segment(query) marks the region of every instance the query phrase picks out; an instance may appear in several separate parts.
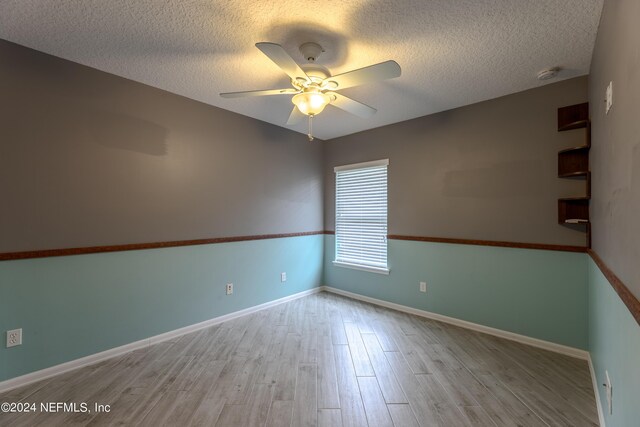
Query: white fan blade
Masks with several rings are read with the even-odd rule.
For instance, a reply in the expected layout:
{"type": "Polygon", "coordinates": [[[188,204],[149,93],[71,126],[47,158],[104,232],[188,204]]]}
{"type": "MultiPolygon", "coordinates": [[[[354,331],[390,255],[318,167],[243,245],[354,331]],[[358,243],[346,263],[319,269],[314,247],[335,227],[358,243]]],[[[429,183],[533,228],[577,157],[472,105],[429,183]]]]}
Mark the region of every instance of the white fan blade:
{"type": "Polygon", "coordinates": [[[286,73],[293,80],[301,79],[305,81],[309,80],[307,75],[287,52],[278,44],[266,42],[256,43],[256,47],[259,49],[286,73]]]}
{"type": "Polygon", "coordinates": [[[362,68],[326,78],[321,84],[332,90],[341,90],[347,88],[377,81],[399,77],[401,74],[401,68],[394,60],[388,61],[362,68]]]}
{"type": "Polygon", "coordinates": [[[377,111],[376,109],[345,96],[334,92],[330,92],[326,93],[332,98],[331,104],[339,108],[357,116],[364,118],[368,118],[374,115],[377,111]]]}
{"type": "Polygon", "coordinates": [[[307,116],[301,112],[300,112],[296,106],[295,105],[291,113],[287,122],[287,125],[294,125],[300,122],[306,118],[307,116]]]}
{"type": "Polygon", "coordinates": [[[289,88],[289,89],[260,90],[224,93],[220,93],[220,96],[224,98],[231,98],[246,97],[255,96],[276,95],[280,95],[295,94],[299,92],[298,90],[289,88]]]}

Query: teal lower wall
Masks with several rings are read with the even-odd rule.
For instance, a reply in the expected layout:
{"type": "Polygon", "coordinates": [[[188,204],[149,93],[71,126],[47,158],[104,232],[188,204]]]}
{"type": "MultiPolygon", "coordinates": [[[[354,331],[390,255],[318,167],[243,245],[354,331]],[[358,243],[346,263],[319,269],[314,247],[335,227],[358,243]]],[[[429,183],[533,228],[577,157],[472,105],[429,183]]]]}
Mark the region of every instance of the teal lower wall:
{"type": "Polygon", "coordinates": [[[323,235],[206,245],[0,262],[0,331],[23,327],[23,346],[0,349],[0,381],[92,354],[316,287],[321,284],[323,235]],[[234,295],[225,296],[226,282],[234,282],[234,295]],[[287,282],[280,282],[280,272],[287,272],[287,282]]]}
{"type": "Polygon", "coordinates": [[[508,331],[581,349],[587,349],[587,254],[581,253],[409,241],[389,240],[388,252],[390,272],[389,276],[334,266],[335,240],[334,235],[325,235],[324,284],[347,291],[508,331]],[[426,281],[428,285],[427,294],[419,292],[419,281],[426,281]]]}
{"type": "Polygon", "coordinates": [[[640,327],[608,281],[593,260],[589,259],[588,269],[589,297],[589,349],[598,386],[599,396],[607,427],[627,427],[640,425],[640,327]],[[605,371],[608,371],[611,380],[613,393],[613,412],[609,416],[605,389],[601,386],[605,381],[605,371]]]}
{"type": "MultiPolygon", "coordinates": [[[[0,331],[23,327],[23,345],[9,349],[0,346],[0,381],[42,369],[326,284],[340,289],[533,337],[590,351],[598,383],[603,384],[606,368],[614,385],[614,413],[606,416],[608,427],[629,426],[639,419],[640,369],[637,362],[640,351],[640,328],[599,269],[587,255],[577,253],[393,240],[389,241],[389,276],[333,266],[334,235],[318,235],[231,243],[0,262],[0,331]],[[234,294],[226,297],[223,285],[234,282],[234,294]],[[420,293],[417,286],[420,281],[428,282],[428,293],[420,293]],[[287,271],[287,283],[280,283],[280,274],[287,271]]],[[[606,412],[605,388],[600,388],[600,397],[606,412]]]]}

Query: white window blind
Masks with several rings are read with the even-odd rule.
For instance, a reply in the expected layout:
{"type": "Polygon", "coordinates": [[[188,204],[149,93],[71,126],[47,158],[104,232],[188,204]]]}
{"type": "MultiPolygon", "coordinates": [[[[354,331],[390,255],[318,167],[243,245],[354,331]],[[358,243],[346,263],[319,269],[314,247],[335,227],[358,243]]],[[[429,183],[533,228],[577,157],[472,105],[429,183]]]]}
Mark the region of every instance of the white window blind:
{"type": "Polygon", "coordinates": [[[382,273],[388,273],[387,258],[387,172],[388,160],[376,161],[336,167],[335,171],[336,175],[336,255],[335,264],[349,266],[382,273]]]}

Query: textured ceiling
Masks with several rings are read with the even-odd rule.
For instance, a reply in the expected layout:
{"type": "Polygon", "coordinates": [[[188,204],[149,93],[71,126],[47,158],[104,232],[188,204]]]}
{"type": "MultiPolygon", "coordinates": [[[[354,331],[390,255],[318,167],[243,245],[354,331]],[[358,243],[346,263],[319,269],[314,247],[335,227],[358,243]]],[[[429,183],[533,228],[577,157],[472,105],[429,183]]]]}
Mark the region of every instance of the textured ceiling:
{"type": "MultiPolygon", "coordinates": [[[[279,43],[300,63],[304,62],[297,46],[310,40],[320,43],[327,51],[317,60],[334,74],[392,59],[402,66],[402,76],[393,80],[347,89],[341,93],[379,109],[371,119],[361,119],[331,106],[315,119],[314,132],[320,139],[328,139],[481,101],[543,85],[536,78],[537,70],[556,65],[563,69],[557,78],[544,82],[550,83],[588,73],[603,0],[364,0],[286,1],[230,0],[220,1],[149,0],[0,0],[0,37],[7,40],[232,111],[284,127],[292,107],[289,96],[231,99],[218,97],[219,92],[288,87],[288,78],[253,45],[261,40],[279,43]]],[[[306,134],[306,122],[291,128],[306,134]]]]}

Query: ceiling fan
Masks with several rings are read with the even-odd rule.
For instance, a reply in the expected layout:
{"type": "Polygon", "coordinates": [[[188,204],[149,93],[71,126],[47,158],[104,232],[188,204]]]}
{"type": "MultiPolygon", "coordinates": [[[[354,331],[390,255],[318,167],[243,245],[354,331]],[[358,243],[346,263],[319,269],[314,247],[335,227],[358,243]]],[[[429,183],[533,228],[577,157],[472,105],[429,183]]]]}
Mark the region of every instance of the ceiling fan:
{"type": "Polygon", "coordinates": [[[378,110],[336,92],[344,89],[377,81],[399,77],[401,73],[401,68],[395,61],[391,60],[340,74],[333,77],[327,68],[314,63],[318,56],[324,51],[319,44],[311,42],[305,43],[300,46],[300,51],[308,63],[301,66],[277,43],[261,42],[255,45],[260,50],[286,73],[291,79],[292,88],[221,93],[220,96],[227,98],[273,95],[293,95],[292,100],[294,107],[287,122],[288,125],[296,124],[308,116],[309,120],[309,140],[313,140],[311,125],[313,117],[323,111],[326,105],[331,104],[354,115],[364,118],[371,117],[378,110]]]}

